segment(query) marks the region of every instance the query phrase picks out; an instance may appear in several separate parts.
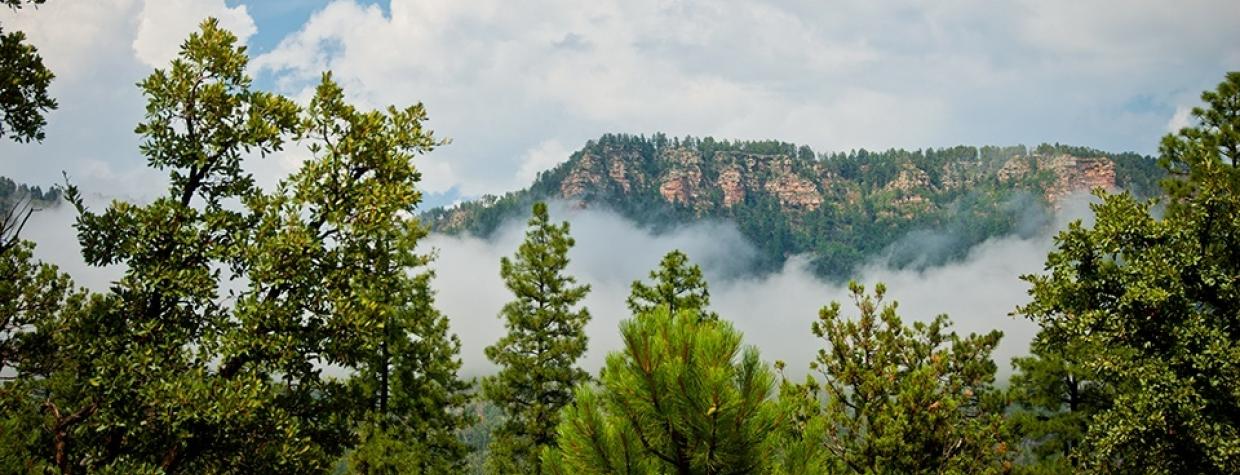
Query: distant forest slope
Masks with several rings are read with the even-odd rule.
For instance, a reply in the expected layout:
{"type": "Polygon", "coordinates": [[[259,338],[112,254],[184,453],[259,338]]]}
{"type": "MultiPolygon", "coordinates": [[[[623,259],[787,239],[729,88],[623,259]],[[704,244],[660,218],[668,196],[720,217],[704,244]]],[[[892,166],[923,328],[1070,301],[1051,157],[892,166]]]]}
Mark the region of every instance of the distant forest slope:
{"type": "Polygon", "coordinates": [[[1071,193],[1100,187],[1114,191],[1123,189],[1144,197],[1156,192],[1164,172],[1151,157],[1131,153],[1110,153],[1088,148],[1046,144],[1035,147],[959,146],[945,149],[866,151],[818,155],[808,147],[775,141],[722,141],[709,138],[670,138],[657,133],[653,136],[607,135],[589,142],[566,162],[539,175],[531,188],[428,211],[422,217],[437,232],[487,237],[508,219],[523,217],[535,200],[561,199],[583,207],[607,207],[655,231],[704,219],[731,220],[761,253],[760,270],[776,269],[792,254],[810,254],[815,272],[828,279],[846,278],[858,265],[881,255],[897,266],[932,266],[961,257],[974,245],[994,236],[1034,233],[1049,220],[1050,210],[1071,193]],[[899,240],[914,231],[952,238],[903,247],[899,240]]]}
{"type": "MultiPolygon", "coordinates": [[[[22,211],[13,209],[19,206],[28,206],[34,209],[53,207],[59,205],[60,191],[58,187],[49,187],[46,191],[38,186],[32,186],[18,183],[6,177],[0,176],[0,219],[8,219],[11,211],[22,211]]],[[[19,213],[13,212],[14,216],[19,213]]]]}

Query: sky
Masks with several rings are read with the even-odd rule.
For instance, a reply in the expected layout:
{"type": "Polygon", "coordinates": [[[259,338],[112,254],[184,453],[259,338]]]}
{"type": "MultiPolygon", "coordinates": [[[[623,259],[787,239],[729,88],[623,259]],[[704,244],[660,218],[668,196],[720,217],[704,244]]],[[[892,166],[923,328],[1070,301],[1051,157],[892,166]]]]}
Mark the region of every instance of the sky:
{"type": "MultiPolygon", "coordinates": [[[[352,100],[366,107],[426,103],[432,130],[453,142],[419,159],[428,207],[527,186],[538,172],[564,160],[587,140],[609,132],[709,136],[736,139],[777,139],[809,145],[819,151],[1055,142],[1155,154],[1160,135],[1185,123],[1200,93],[1240,66],[1240,9],[1234,1],[936,1],[736,2],[725,0],[532,0],[517,7],[507,0],[52,0],[40,8],[0,12],[0,26],[25,31],[57,76],[51,90],[62,106],[50,115],[46,142],[39,144],[0,143],[0,174],[33,184],[59,183],[63,171],[86,190],[135,198],[149,197],[163,190],[164,177],[146,168],[132,128],[142,119],[143,99],[134,83],[173,58],[180,42],[206,16],[216,16],[249,45],[256,86],[304,99],[324,70],[331,70],[352,100]]],[[[307,156],[294,149],[251,167],[261,183],[273,184],[307,156]]]]}

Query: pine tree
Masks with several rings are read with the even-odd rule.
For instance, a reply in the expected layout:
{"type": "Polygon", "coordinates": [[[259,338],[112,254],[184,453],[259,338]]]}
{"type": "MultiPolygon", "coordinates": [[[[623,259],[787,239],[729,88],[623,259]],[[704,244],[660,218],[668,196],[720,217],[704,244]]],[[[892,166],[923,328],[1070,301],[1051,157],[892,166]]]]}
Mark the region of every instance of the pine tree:
{"type": "Polygon", "coordinates": [[[513,258],[501,258],[501,276],[516,298],[504,306],[501,312],[508,334],[486,349],[487,358],[501,367],[499,373],[483,380],[482,388],[484,397],[501,408],[506,418],[494,435],[488,450],[487,470],[493,473],[540,473],[539,455],[543,447],[555,446],[555,430],[561,408],[571,401],[574,386],[588,379],[588,374],[575,365],[587,348],[587,340],[584,328],[590,317],[586,309],[573,309],[589,291],[589,285],[578,285],[575,278],[563,273],[569,262],[568,251],[574,245],[567,222],[557,225],[550,221],[546,204],[535,203],[526,236],[513,258]]]}
{"type": "Polygon", "coordinates": [[[886,287],[879,283],[870,296],[861,285],[851,283],[852,298],[861,315],[855,320],[844,319],[838,301],[823,308],[812,326],[813,333],[827,343],[811,366],[823,379],[818,383],[811,375],[799,392],[812,400],[826,399],[821,412],[801,409],[794,414],[822,419],[826,427],[811,431],[819,437],[819,447],[827,452],[834,473],[1000,473],[1010,468],[1008,448],[1003,438],[1002,414],[1003,400],[992,386],[996,367],[990,357],[1002,334],[997,331],[962,338],[946,331],[949,321],[942,314],[929,323],[917,322],[907,327],[896,313],[897,303],[883,303],[886,287]]]}
{"type": "Polygon", "coordinates": [[[650,272],[651,285],[646,285],[639,281],[633,281],[631,294],[627,301],[628,308],[634,316],[650,313],[660,306],[668,306],[669,313],[676,314],[682,309],[688,309],[698,313],[702,319],[717,319],[718,315],[707,310],[710,298],[708,289],[699,266],[690,264],[686,255],[678,250],[672,250],[662,259],[657,269],[650,272]]]}
{"type": "Polygon", "coordinates": [[[1165,137],[1160,147],[1161,162],[1173,176],[1163,184],[1167,194],[1165,210],[1155,200],[1141,202],[1126,194],[1102,196],[1103,202],[1092,207],[1096,218],[1092,228],[1076,222],[1056,237],[1056,248],[1047,258],[1047,274],[1025,277],[1032,285],[1030,303],[1019,310],[1042,326],[1040,338],[1050,345],[1073,345],[1080,348],[1080,361],[1089,376],[1115,395],[1112,406],[1092,418],[1083,444],[1077,452],[1087,470],[1110,473],[1240,473],[1240,285],[1240,121],[1240,72],[1230,72],[1216,90],[1202,93],[1207,107],[1192,110],[1197,124],[1165,137]]]}
{"type": "Polygon", "coordinates": [[[1070,342],[1064,345],[1050,343],[1040,334],[1031,342],[1030,355],[1013,359],[1014,372],[1009,383],[1009,399],[1013,405],[1008,418],[1014,437],[1026,441],[1028,453],[1018,460],[1017,473],[1062,473],[1079,470],[1080,466],[1080,455],[1078,451],[1093,416],[1110,406],[1111,396],[1107,387],[1091,377],[1083,359],[1087,354],[1080,345],[1070,342]]]}
{"type": "Polygon", "coordinates": [[[397,309],[383,327],[384,339],[368,369],[350,381],[364,393],[372,396],[372,412],[366,415],[361,428],[362,441],[350,457],[350,463],[356,473],[401,473],[438,474],[459,473],[463,468],[468,449],[456,433],[473,422],[464,408],[470,397],[465,393],[471,385],[456,376],[461,366],[459,338],[448,333],[448,318],[435,309],[430,283],[433,273],[428,271],[416,277],[400,299],[409,303],[397,309]]]}
{"type": "Polygon", "coordinates": [[[650,313],[638,315],[620,324],[626,349],[609,354],[597,388],[583,384],[576,389],[574,402],[565,410],[558,431],[558,448],[547,448],[544,458],[548,473],[565,474],[592,473],[637,474],[654,473],[700,474],[763,473],[767,466],[768,436],[774,432],[778,415],[770,396],[774,379],[773,373],[761,362],[757,349],[741,347],[742,335],[727,321],[701,318],[700,312],[687,307],[672,315],[664,305],[650,313]]]}

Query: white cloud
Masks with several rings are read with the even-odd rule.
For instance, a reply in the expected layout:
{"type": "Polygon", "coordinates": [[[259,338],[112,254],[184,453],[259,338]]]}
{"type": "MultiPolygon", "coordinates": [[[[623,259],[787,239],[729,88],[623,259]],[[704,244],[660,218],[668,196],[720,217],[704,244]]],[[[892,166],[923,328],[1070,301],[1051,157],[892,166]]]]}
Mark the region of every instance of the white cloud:
{"type": "Polygon", "coordinates": [[[538,173],[548,170],[558,164],[567,160],[572,152],[556,139],[550,139],[539,144],[534,148],[529,150],[524,154],[522,162],[516,176],[523,186],[527,186],[534,181],[538,173]]]}
{"type": "Polygon", "coordinates": [[[153,68],[165,67],[177,54],[182,43],[189,35],[197,30],[200,23],[208,17],[216,17],[222,26],[234,33],[243,45],[256,30],[255,22],[248,14],[244,5],[229,8],[223,0],[146,0],[140,13],[137,32],[132,44],[136,56],[145,64],[153,68]]]}
{"type": "MultiPolygon", "coordinates": [[[[606,132],[689,134],[745,139],[781,139],[810,145],[820,150],[1053,142],[1153,153],[1173,111],[1216,83],[1224,71],[1237,68],[1240,12],[1224,0],[1169,5],[1164,2],[1086,3],[1063,0],[998,5],[970,0],[874,2],[847,0],[825,7],[817,2],[610,0],[584,3],[565,0],[534,0],[516,8],[501,0],[392,0],[388,9],[340,0],[330,2],[251,65],[265,83],[305,100],[321,72],[332,69],[353,100],[368,108],[425,101],[431,116],[430,127],[455,142],[419,159],[427,192],[455,190],[465,197],[508,191],[529,183],[528,152],[555,141],[569,151],[606,132]]],[[[0,144],[0,152],[15,163],[5,174],[40,183],[52,182],[62,169],[82,177],[87,159],[102,161],[120,177],[146,165],[136,154],[132,126],[140,120],[143,100],[133,84],[173,55],[181,41],[206,16],[215,15],[245,40],[258,30],[245,5],[221,0],[101,0],[89,2],[51,2],[36,9],[0,10],[4,27],[26,31],[58,76],[52,90],[63,106],[51,115],[47,145],[0,144]]]]}
{"type": "MultiPolygon", "coordinates": [[[[746,272],[756,252],[731,224],[707,223],[679,227],[663,234],[654,233],[603,209],[582,210],[554,202],[551,213],[554,220],[569,220],[577,246],[570,251],[569,273],[593,287],[584,303],[594,317],[586,329],[591,342],[583,366],[594,372],[608,352],[621,348],[617,324],[629,316],[624,304],[631,280],[644,279],[668,250],[681,249],[703,268],[711,289],[712,307],[745,333],[745,343],[758,346],[767,360],[785,359],[793,373],[804,370],[821,344],[808,329],[820,308],[835,299],[847,305],[847,288],[823,281],[810,272],[803,257],[792,257],[781,271],[757,278],[746,272]]],[[[896,270],[877,260],[857,271],[857,280],[870,286],[881,281],[889,285],[889,298],[900,302],[900,313],[906,321],[927,321],[942,313],[948,314],[961,335],[1000,329],[1006,333],[994,356],[1002,375],[1010,374],[1010,358],[1025,354],[1037,327],[1030,321],[1008,315],[1028,300],[1026,284],[1018,278],[1023,274],[1040,273],[1054,233],[1072,219],[1089,216],[1085,199],[1074,198],[1062,209],[1054,224],[1027,238],[1012,236],[992,239],[974,248],[963,260],[921,270],[896,270]]],[[[503,225],[492,239],[432,235],[424,245],[437,250],[439,257],[434,263],[438,305],[451,320],[452,330],[461,337],[466,374],[477,375],[493,370],[482,351],[505,332],[497,312],[512,297],[498,276],[499,257],[512,255],[523,237],[524,223],[518,219],[503,225]]]]}
{"type": "Polygon", "coordinates": [[[1183,128],[1188,127],[1192,125],[1191,107],[1184,106],[1180,106],[1176,108],[1175,112],[1167,123],[1167,131],[1173,133],[1179,132],[1183,128]]]}
{"type": "Polygon", "coordinates": [[[456,142],[426,158],[427,164],[451,169],[450,183],[426,185],[442,190],[455,186],[466,196],[507,191],[528,183],[529,152],[553,140],[570,149],[605,132],[692,134],[748,139],[775,138],[808,144],[822,150],[1058,141],[1108,148],[1153,151],[1178,91],[1210,88],[1234,56],[1240,33],[1230,27],[1240,16],[1223,1],[1199,2],[1183,8],[1156,1],[1118,5],[1057,1],[1000,6],[974,1],[880,3],[847,0],[824,7],[814,2],[769,3],[647,0],[580,2],[537,0],[515,8],[500,0],[434,1],[391,0],[390,13],[346,0],[331,3],[254,65],[288,92],[304,91],[323,70],[332,69],[354,99],[369,106],[426,101],[433,127],[456,142]],[[1150,103],[1144,109],[1127,107],[1133,101],[1150,103]]]}

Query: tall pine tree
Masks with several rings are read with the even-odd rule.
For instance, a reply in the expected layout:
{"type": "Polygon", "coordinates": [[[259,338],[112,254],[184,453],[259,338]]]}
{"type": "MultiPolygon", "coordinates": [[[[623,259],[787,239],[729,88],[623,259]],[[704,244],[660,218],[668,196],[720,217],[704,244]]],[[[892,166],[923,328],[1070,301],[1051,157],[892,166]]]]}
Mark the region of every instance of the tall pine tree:
{"type": "Polygon", "coordinates": [[[689,262],[687,255],[678,250],[672,250],[662,259],[658,268],[650,272],[651,285],[644,284],[640,281],[633,281],[631,294],[627,301],[628,309],[635,315],[650,313],[660,306],[667,306],[669,313],[675,314],[684,309],[693,310],[703,319],[718,319],[718,315],[706,310],[710,300],[709,292],[700,267],[689,262]]]}
{"type": "Polygon", "coordinates": [[[468,448],[456,433],[471,423],[470,413],[466,411],[469,383],[458,378],[457,373],[461,365],[459,339],[448,332],[448,319],[434,307],[434,296],[429,284],[434,272],[428,271],[414,277],[405,294],[396,296],[406,305],[397,307],[384,324],[381,345],[368,365],[369,371],[362,372],[351,380],[357,389],[370,396],[372,403],[360,429],[361,442],[351,455],[350,464],[357,473],[394,473],[439,474],[458,473],[463,470],[468,448]]]}
{"type": "Polygon", "coordinates": [[[500,310],[508,333],[486,351],[487,358],[501,367],[499,373],[483,380],[482,388],[485,398],[501,408],[507,418],[495,433],[489,448],[487,471],[494,473],[541,473],[539,455],[544,448],[555,445],[555,428],[559,420],[559,411],[572,400],[572,390],[578,383],[588,380],[588,374],[575,365],[588,346],[584,328],[590,317],[586,309],[574,309],[589,291],[589,286],[577,284],[576,279],[564,273],[569,262],[568,251],[574,245],[567,222],[556,225],[550,221],[546,204],[539,202],[534,205],[525,240],[519,247],[514,257],[501,259],[501,276],[516,298],[500,310]]]}

